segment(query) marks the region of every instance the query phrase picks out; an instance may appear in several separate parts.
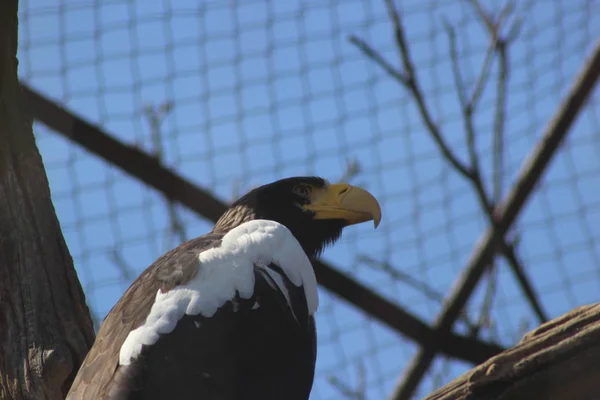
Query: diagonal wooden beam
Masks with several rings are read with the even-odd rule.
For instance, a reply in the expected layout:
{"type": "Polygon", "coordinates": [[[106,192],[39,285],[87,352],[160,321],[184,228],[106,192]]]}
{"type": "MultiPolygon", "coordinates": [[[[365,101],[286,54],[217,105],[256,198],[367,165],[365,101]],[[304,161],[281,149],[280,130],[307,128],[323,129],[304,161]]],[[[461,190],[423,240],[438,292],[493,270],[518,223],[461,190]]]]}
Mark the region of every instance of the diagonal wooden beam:
{"type": "MultiPolygon", "coordinates": [[[[125,144],[96,126],[77,116],[21,83],[24,96],[35,119],[47,126],[53,131],[76,143],[160,192],[170,199],[179,202],[208,220],[216,221],[227,207],[225,203],[215,198],[210,192],[191,183],[166,167],[156,158],[132,146],[125,144]]],[[[438,341],[437,335],[426,323],[346,275],[337,269],[321,260],[316,260],[314,266],[319,283],[328,290],[395,331],[424,346],[430,346],[438,341]]],[[[441,351],[451,357],[458,358],[477,365],[503,350],[500,346],[493,344],[451,333],[444,342],[441,351]]]]}
{"type": "MultiPolygon", "coordinates": [[[[450,333],[455,322],[478,283],[496,248],[497,244],[515,221],[543,174],[595,86],[600,74],[600,39],[596,44],[592,55],[582,68],[567,96],[549,123],[542,137],[522,166],[512,190],[495,210],[496,225],[484,232],[449,297],[435,323],[435,330],[440,339],[450,333]]],[[[391,397],[394,400],[409,400],[428,369],[436,354],[444,343],[445,339],[431,346],[423,346],[410,364],[404,378],[398,385],[391,397]]]]}

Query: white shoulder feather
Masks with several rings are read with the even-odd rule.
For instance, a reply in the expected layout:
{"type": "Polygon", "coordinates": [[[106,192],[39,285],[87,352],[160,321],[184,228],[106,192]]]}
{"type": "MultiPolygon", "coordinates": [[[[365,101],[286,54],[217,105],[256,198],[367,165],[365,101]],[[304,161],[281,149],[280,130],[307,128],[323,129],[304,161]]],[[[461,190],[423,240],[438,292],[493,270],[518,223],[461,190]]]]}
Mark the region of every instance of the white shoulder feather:
{"type": "Polygon", "coordinates": [[[144,324],[129,333],[120,350],[120,365],[127,365],[140,354],[143,345],[153,345],[158,339],[160,334],[171,333],[184,314],[210,317],[214,315],[217,309],[233,298],[237,291],[242,298],[250,298],[254,292],[254,265],[267,265],[271,263],[278,265],[294,285],[304,288],[309,315],[313,315],[318,307],[318,295],[316,278],[311,263],[292,233],[284,226],[276,222],[267,220],[252,220],[233,229],[222,238],[221,246],[204,251],[199,256],[198,271],[190,281],[165,293],[159,290],[156,295],[155,301],[144,324]]]}

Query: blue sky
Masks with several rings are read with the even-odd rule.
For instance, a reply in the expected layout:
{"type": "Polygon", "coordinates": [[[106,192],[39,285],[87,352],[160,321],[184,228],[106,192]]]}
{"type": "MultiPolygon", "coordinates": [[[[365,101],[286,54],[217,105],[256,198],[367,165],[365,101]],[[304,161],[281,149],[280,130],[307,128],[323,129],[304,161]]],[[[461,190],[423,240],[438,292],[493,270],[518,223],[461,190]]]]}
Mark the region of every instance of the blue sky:
{"type": "MultiPolygon", "coordinates": [[[[486,223],[467,183],[447,166],[426,131],[408,93],[348,42],[349,35],[359,35],[395,65],[399,63],[383,1],[217,1],[193,2],[188,0],[106,1],[74,1],[58,8],[51,0],[22,0],[20,18],[20,77],[31,86],[128,143],[153,152],[155,148],[144,108],[170,102],[173,108],[160,126],[164,163],[227,202],[250,187],[292,175],[319,174],[333,181],[342,175],[349,159],[358,162],[362,171],[352,180],[373,192],[382,203],[384,219],[376,232],[367,224],[347,229],[341,241],[325,253],[324,259],[425,320],[434,320],[440,304],[415,288],[359,261],[364,254],[379,262],[385,262],[441,293],[448,292],[486,223]]],[[[138,274],[179,239],[167,239],[168,216],[161,196],[38,124],[34,128],[47,171],[57,212],[89,303],[101,319],[138,274]],[[133,270],[132,276],[123,276],[114,254],[133,270]]],[[[545,176],[544,183],[516,225],[520,236],[519,252],[547,311],[554,317],[576,306],[596,301],[600,298],[600,252],[592,240],[600,234],[598,99],[596,94],[545,176]]],[[[511,69],[506,123],[505,192],[600,34],[599,4],[586,0],[554,2],[539,0],[520,3],[521,34],[510,50],[511,69]]],[[[416,350],[412,343],[355,310],[324,290],[318,315],[319,359],[313,399],[343,398],[327,380],[333,375],[351,387],[361,386],[361,364],[369,400],[386,396],[416,350]]],[[[429,106],[446,137],[462,160],[468,158],[448,54],[448,39],[441,21],[445,19],[457,27],[463,76],[472,85],[487,47],[487,36],[465,2],[447,0],[429,4],[414,0],[400,2],[412,53],[429,106]]],[[[500,263],[491,327],[482,334],[509,345],[537,323],[506,266],[500,263]]],[[[476,121],[481,158],[488,178],[495,84],[489,84],[484,94],[476,121]]],[[[437,361],[417,394],[423,395],[467,369],[467,364],[437,361]]],[[[209,231],[212,225],[186,210],[178,208],[189,238],[209,231]]],[[[481,285],[469,306],[470,315],[477,315],[486,285],[481,285]]]]}

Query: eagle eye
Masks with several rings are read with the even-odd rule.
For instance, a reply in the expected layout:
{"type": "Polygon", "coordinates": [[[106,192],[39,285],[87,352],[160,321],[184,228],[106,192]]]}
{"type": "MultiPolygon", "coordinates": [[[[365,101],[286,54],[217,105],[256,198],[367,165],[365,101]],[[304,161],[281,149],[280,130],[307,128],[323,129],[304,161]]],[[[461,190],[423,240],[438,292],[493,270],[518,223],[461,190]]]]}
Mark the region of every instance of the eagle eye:
{"type": "Polygon", "coordinates": [[[304,184],[301,184],[294,187],[293,190],[294,193],[304,198],[308,198],[309,197],[311,192],[311,188],[309,186],[304,184]]]}

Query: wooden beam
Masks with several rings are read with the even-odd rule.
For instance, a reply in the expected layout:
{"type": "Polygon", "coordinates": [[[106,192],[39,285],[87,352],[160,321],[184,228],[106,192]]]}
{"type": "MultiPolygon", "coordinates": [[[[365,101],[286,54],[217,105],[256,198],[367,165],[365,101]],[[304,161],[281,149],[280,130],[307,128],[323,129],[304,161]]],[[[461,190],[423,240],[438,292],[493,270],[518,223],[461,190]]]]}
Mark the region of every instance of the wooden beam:
{"type": "Polygon", "coordinates": [[[447,385],[428,396],[425,400],[531,400],[535,399],[552,400],[600,400],[600,303],[577,308],[568,313],[541,326],[526,335],[518,345],[501,353],[479,366],[469,371],[447,385]]]}

